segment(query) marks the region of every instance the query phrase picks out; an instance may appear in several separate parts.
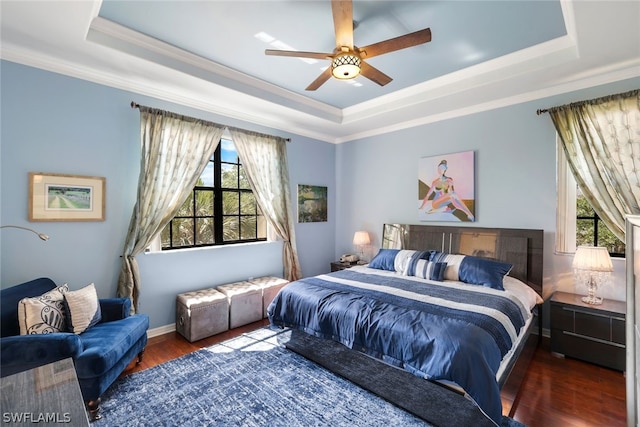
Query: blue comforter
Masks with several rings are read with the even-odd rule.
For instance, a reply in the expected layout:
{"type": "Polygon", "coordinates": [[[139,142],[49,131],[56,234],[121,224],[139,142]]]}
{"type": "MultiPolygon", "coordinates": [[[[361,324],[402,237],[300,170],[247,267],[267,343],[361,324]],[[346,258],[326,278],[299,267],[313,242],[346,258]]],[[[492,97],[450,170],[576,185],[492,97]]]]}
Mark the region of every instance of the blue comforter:
{"type": "Polygon", "coordinates": [[[511,348],[530,314],[516,298],[507,293],[470,285],[451,287],[436,283],[376,273],[373,269],[349,269],[333,273],[307,278],[291,283],[283,288],[267,309],[271,325],[294,328],[319,337],[331,339],[427,379],[453,381],[463,388],[485,414],[500,426],[502,407],[496,376],[501,360],[511,348]]]}

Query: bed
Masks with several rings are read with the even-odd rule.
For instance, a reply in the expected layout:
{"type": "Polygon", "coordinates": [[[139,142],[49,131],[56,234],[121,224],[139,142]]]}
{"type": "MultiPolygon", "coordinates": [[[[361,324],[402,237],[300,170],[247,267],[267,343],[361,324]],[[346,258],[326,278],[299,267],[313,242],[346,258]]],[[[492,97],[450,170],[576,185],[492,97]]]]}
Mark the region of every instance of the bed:
{"type": "Polygon", "coordinates": [[[272,326],[289,328],[314,340],[329,340],[374,358],[384,364],[410,372],[415,381],[435,381],[467,396],[489,420],[500,426],[503,411],[502,388],[514,401],[522,377],[537,341],[532,333],[542,298],[542,230],[384,224],[381,250],[369,264],[328,274],[301,279],[284,287],[269,306],[268,315],[272,326]]]}

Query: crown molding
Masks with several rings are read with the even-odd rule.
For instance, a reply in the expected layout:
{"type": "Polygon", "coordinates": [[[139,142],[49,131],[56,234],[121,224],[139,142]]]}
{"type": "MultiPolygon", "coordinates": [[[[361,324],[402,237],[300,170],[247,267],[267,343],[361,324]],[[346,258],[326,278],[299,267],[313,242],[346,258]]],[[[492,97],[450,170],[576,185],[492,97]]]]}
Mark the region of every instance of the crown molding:
{"type": "Polygon", "coordinates": [[[220,85],[272,102],[302,111],[320,118],[338,123],[342,122],[342,113],[340,109],[293,92],[217,63],[126,27],[98,16],[92,20],[87,36],[87,40],[154,63],[158,65],[176,70],[199,78],[204,81],[220,85]]]}
{"type": "MultiPolygon", "coordinates": [[[[353,133],[336,139],[335,143],[337,144],[370,137],[451,119],[533,101],[567,93],[616,82],[640,77],[640,58],[618,64],[614,64],[597,70],[590,70],[574,79],[569,80],[541,89],[463,107],[436,114],[425,115],[419,118],[396,123],[392,125],[381,127],[368,131],[353,133]]],[[[536,112],[532,110],[532,114],[536,112]]]]}

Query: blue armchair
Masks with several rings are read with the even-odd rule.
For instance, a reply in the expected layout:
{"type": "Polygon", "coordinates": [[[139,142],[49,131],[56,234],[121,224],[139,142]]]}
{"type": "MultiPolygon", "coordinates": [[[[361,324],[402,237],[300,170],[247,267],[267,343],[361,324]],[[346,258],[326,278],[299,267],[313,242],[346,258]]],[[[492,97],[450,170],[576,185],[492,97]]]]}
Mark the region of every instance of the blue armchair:
{"type": "Polygon", "coordinates": [[[15,286],[0,290],[1,317],[0,346],[0,373],[2,377],[27,370],[69,357],[73,359],[81,391],[91,420],[100,418],[99,411],[100,397],[137,355],[139,364],[147,342],[148,316],[143,314],[130,315],[131,301],[125,298],[100,299],[102,318],[100,322],[79,335],[67,332],[36,335],[20,335],[18,319],[18,302],[24,297],[36,297],[56,288],[56,284],[49,278],[40,278],[15,286]]]}

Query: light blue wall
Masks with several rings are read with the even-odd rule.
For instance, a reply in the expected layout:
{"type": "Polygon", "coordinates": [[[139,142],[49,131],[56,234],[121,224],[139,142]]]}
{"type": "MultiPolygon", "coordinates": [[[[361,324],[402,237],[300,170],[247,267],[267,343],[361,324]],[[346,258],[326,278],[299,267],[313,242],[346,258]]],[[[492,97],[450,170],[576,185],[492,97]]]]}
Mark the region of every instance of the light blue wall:
{"type": "MultiPolygon", "coordinates": [[[[16,229],[3,229],[0,235],[0,280],[3,288],[42,276],[48,276],[58,283],[67,283],[74,290],[94,281],[100,297],[115,297],[122,249],[136,195],[140,154],[139,113],[128,105],[131,101],[233,126],[293,138],[288,147],[292,203],[296,201],[297,184],[323,185],[329,188],[330,215],[326,223],[296,224],[297,244],[304,276],[328,272],[335,246],[335,145],[254,125],[88,82],[3,61],[1,65],[0,202],[0,223],[31,227],[52,237],[48,242],[42,242],[34,235],[16,229]],[[102,222],[27,222],[28,175],[30,171],[106,177],[106,220],[102,222]]],[[[152,328],[172,324],[175,319],[175,296],[182,292],[262,275],[282,275],[282,243],[274,242],[143,255],[138,256],[142,283],[140,310],[150,315],[152,328]]]]}

